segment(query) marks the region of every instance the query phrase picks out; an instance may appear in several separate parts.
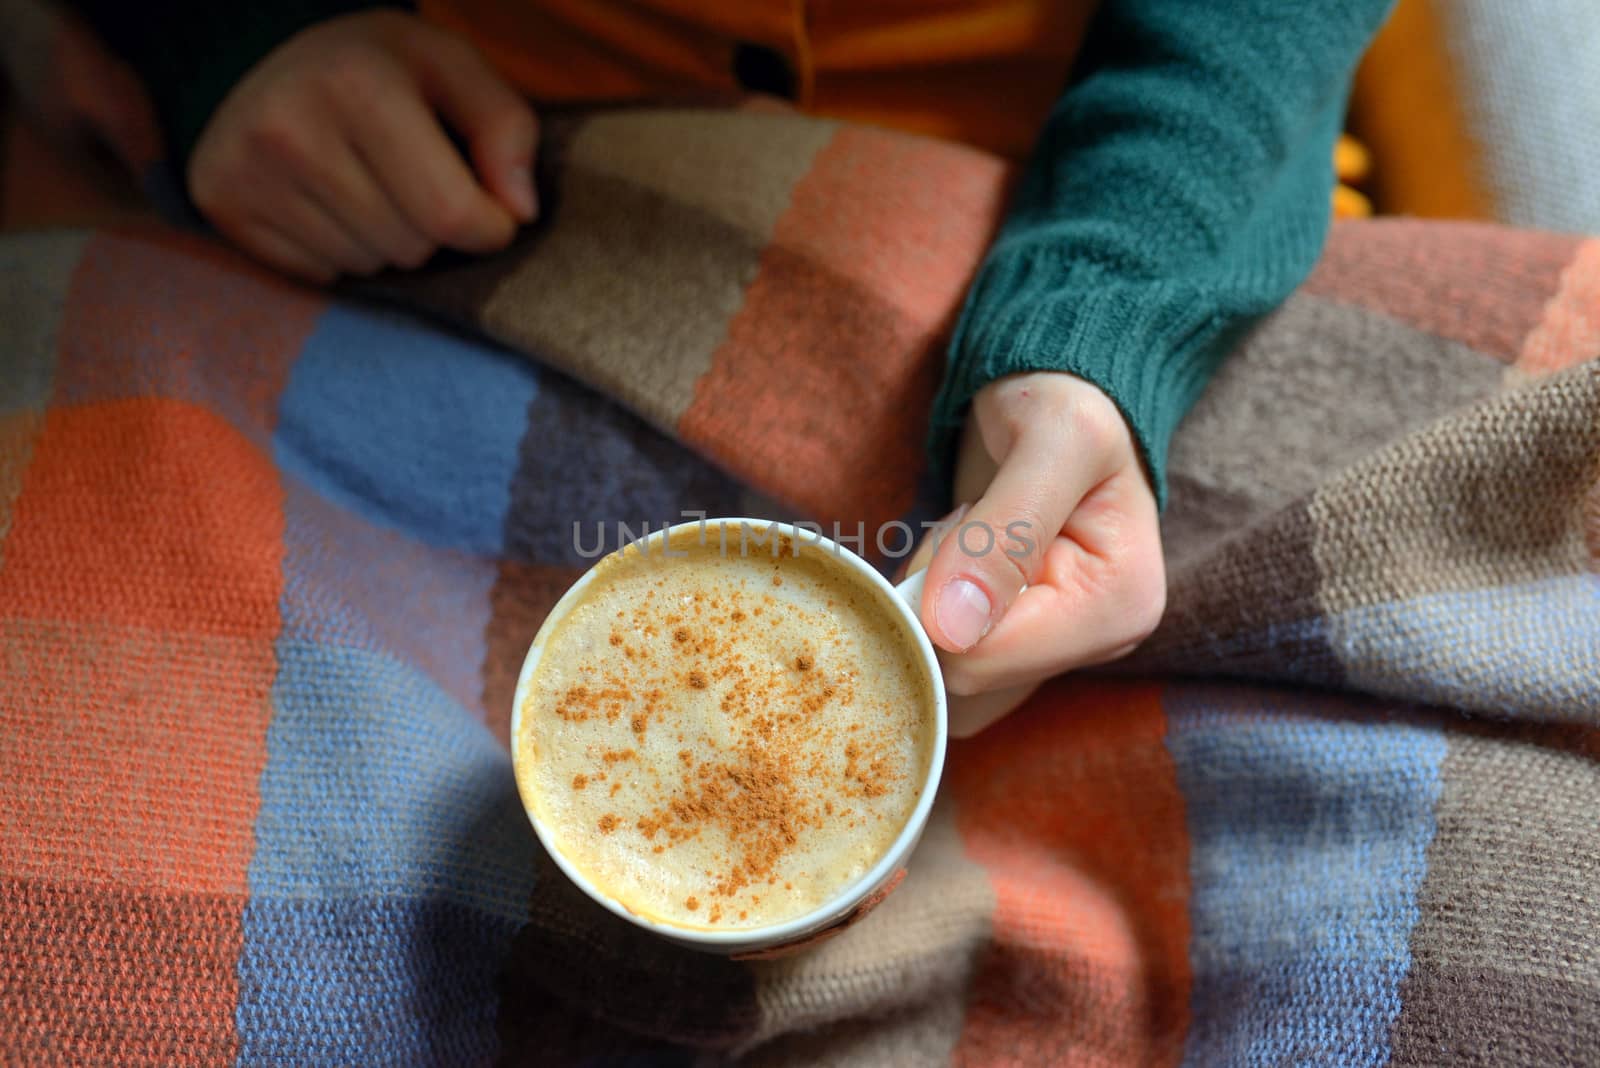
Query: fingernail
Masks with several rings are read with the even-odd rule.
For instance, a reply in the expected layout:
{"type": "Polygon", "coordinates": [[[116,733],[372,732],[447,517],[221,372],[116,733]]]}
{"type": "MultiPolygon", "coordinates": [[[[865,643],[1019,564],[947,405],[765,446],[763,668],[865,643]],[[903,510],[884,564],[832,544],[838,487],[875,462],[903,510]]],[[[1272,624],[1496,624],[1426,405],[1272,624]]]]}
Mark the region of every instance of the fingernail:
{"type": "Polygon", "coordinates": [[[940,591],[935,610],[937,624],[945,636],[963,652],[975,645],[987,632],[990,625],[991,601],[982,588],[964,577],[957,577],[947,582],[940,591]]]}
{"type": "Polygon", "coordinates": [[[519,217],[524,221],[532,220],[537,212],[537,199],[529,168],[525,166],[516,166],[510,172],[511,195],[514,209],[519,217]]]}

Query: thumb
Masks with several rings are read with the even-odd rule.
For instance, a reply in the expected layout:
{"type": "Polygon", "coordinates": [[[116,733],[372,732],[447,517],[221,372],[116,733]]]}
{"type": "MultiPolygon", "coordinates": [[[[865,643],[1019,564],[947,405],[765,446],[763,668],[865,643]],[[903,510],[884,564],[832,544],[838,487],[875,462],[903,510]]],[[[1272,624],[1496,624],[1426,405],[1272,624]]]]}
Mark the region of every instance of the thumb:
{"type": "Polygon", "coordinates": [[[964,518],[945,535],[929,567],[921,615],[931,640],[946,651],[961,653],[971,649],[996,625],[1025,586],[1038,579],[1046,551],[1078,505],[1101,476],[1095,464],[1072,460],[1060,433],[1038,424],[1023,430],[1002,460],[990,485],[964,518]]]}
{"type": "Polygon", "coordinates": [[[492,196],[520,221],[527,222],[536,217],[538,208],[532,171],[538,136],[538,121],[532,106],[499,76],[480,52],[459,38],[427,28],[409,46],[410,59],[422,77],[424,91],[449,125],[466,140],[477,177],[492,196]]]}

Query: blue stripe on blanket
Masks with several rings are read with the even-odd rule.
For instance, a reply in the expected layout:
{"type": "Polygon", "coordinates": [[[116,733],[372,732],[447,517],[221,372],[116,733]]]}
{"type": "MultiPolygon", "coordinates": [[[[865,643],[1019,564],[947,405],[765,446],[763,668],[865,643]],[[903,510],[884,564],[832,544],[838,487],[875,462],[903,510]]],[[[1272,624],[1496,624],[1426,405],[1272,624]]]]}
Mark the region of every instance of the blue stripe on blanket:
{"type": "Polygon", "coordinates": [[[485,729],[414,667],[383,655],[284,639],[276,643],[279,664],[249,879],[237,1012],[244,1062],[268,1059],[278,1050],[351,1049],[393,1049],[398,1063],[428,1062],[436,1041],[461,1054],[440,1058],[450,1064],[481,1060],[494,1045],[491,985],[532,895],[534,839],[515,792],[508,756],[485,729]],[[310,988],[284,978],[293,975],[326,977],[310,988]]]}
{"type": "Polygon", "coordinates": [[[284,638],[385,652],[418,667],[462,707],[482,718],[482,667],[487,653],[486,632],[492,615],[491,595],[498,569],[494,559],[425,545],[388,528],[379,527],[325,499],[299,479],[285,475],[284,591],[281,599],[284,638]]]}
{"type": "Polygon", "coordinates": [[[1168,743],[1187,805],[1191,842],[1192,1020],[1185,1061],[1190,1064],[1386,1063],[1390,1028],[1400,1010],[1399,986],[1409,967],[1409,936],[1418,918],[1417,893],[1424,877],[1446,744],[1440,731],[1371,715],[1355,702],[1287,690],[1277,702],[1270,691],[1195,686],[1175,688],[1164,699],[1169,717],[1168,743]]]}
{"type": "Polygon", "coordinates": [[[485,554],[501,554],[511,484],[530,405],[538,393],[539,373],[531,362],[488,345],[466,340],[413,319],[335,305],[325,312],[294,365],[281,401],[274,441],[275,458],[284,472],[306,480],[327,498],[380,525],[396,528],[427,544],[485,554]]]}
{"type": "Polygon", "coordinates": [[[1491,589],[1442,593],[1340,612],[1331,619],[1330,640],[1346,663],[1350,682],[1357,686],[1463,708],[1528,717],[1545,715],[1560,720],[1587,720],[1594,702],[1594,681],[1600,660],[1600,575],[1577,574],[1491,589]]]}
{"type": "Polygon", "coordinates": [[[243,911],[248,954],[241,964],[241,988],[235,1017],[241,1040],[238,1063],[328,1065],[369,1064],[469,1066],[491,1064],[496,1054],[497,969],[519,925],[452,902],[357,895],[330,900],[252,899],[243,911]]]}

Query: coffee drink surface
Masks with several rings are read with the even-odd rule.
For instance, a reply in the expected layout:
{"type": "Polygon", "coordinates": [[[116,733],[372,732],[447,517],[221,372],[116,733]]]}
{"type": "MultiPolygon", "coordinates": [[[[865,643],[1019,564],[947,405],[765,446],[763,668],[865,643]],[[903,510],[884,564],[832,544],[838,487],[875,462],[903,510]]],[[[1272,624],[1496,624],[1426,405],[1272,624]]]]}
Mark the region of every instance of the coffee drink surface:
{"type": "Polygon", "coordinates": [[[705,545],[693,530],[674,537],[671,550],[688,556],[664,558],[659,542],[648,555],[635,546],[602,562],[575,607],[548,634],[521,711],[517,775],[521,790],[561,854],[599,889],[637,915],[676,926],[710,930],[756,928],[795,918],[826,902],[863,875],[891,846],[917,804],[935,744],[935,700],[914,638],[882,592],[819,546],[781,536],[768,545],[741,546],[738,527],[710,528],[705,545]]]}

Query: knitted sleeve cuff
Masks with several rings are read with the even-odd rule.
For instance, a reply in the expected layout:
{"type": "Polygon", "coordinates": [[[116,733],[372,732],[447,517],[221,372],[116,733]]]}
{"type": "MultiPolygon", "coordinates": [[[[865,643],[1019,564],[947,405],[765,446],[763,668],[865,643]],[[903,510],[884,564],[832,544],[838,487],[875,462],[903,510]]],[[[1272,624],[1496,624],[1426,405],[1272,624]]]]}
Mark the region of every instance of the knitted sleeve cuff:
{"type": "Polygon", "coordinates": [[[1197,293],[1179,279],[1112,279],[1089,267],[1064,265],[1037,252],[992,255],[974,283],[959,330],[952,343],[950,368],[933,410],[930,451],[942,476],[948,474],[955,437],[974,394],[988,383],[1006,375],[1036,371],[1067,372],[1089,381],[1108,395],[1126,418],[1159,500],[1164,505],[1167,445],[1177,424],[1198,395],[1225,351],[1230,319],[1219,313],[1215,292],[1197,293]]]}

